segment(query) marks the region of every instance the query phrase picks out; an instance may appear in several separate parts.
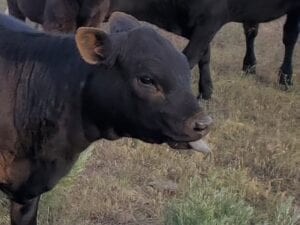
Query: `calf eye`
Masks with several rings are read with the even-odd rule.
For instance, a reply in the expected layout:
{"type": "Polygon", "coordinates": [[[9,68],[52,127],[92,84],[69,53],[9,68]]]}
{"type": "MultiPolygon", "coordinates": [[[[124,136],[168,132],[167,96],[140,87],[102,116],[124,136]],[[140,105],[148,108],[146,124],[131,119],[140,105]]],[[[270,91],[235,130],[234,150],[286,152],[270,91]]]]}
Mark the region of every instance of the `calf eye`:
{"type": "Polygon", "coordinates": [[[141,77],[140,76],[139,80],[142,84],[147,85],[154,85],[154,80],[152,78],[145,76],[141,77]]]}

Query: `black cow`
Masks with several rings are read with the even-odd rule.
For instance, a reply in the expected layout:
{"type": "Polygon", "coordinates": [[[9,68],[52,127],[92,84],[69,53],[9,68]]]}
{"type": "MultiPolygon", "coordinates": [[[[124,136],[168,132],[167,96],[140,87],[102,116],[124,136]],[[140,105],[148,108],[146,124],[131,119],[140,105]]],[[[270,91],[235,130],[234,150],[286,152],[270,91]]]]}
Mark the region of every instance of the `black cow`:
{"type": "Polygon", "coordinates": [[[212,119],[204,114],[190,88],[190,71],[186,57],[175,49],[171,44],[152,29],[139,26],[137,21],[115,13],[111,19],[111,35],[94,28],[80,28],[75,35],[52,35],[32,30],[22,23],[6,16],[0,15],[0,185],[0,189],[8,195],[11,201],[11,224],[16,225],[35,225],[39,198],[41,194],[53,188],[60,178],[68,172],[82,151],[92,142],[101,138],[113,140],[123,137],[132,137],[151,143],[167,143],[173,146],[187,146],[188,142],[198,140],[206,134],[212,119]]]}
{"type": "Polygon", "coordinates": [[[279,76],[279,83],[283,85],[287,88],[292,84],[292,56],[294,47],[297,40],[300,28],[300,0],[189,0],[191,1],[178,0],[110,0],[110,12],[119,11],[125,12],[132,15],[141,20],[147,21],[174,33],[184,36],[190,40],[184,52],[188,59],[191,68],[198,64],[200,71],[199,89],[200,95],[205,99],[210,99],[212,92],[212,83],[209,66],[210,60],[210,50],[209,45],[218,30],[225,24],[229,22],[238,22],[243,23],[245,32],[247,49],[243,64],[243,70],[251,73],[255,73],[256,60],[254,50],[254,41],[258,31],[258,24],[262,22],[267,22],[273,20],[287,14],[287,19],[284,28],[283,42],[285,46],[285,54],[283,63],[281,66],[279,76]]]}
{"type": "Polygon", "coordinates": [[[109,4],[109,0],[7,0],[9,14],[23,21],[27,18],[34,22],[41,24],[46,31],[64,32],[66,33],[71,32],[75,32],[78,27],[82,26],[86,26],[97,27],[103,19],[101,16],[106,16],[100,12],[107,11],[109,4]]]}

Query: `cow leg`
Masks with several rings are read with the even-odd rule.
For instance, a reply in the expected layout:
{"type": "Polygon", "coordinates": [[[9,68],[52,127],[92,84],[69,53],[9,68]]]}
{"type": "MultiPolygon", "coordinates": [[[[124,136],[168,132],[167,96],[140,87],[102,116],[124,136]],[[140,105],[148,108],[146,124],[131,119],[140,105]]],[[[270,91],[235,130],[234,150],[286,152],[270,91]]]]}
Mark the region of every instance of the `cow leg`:
{"type": "Polygon", "coordinates": [[[11,225],[36,225],[37,223],[37,213],[38,207],[39,197],[37,197],[35,198],[25,202],[24,204],[16,203],[18,202],[11,201],[11,208],[10,213],[11,221],[11,225]]]}
{"type": "Polygon", "coordinates": [[[17,5],[17,0],[10,0],[8,1],[7,2],[7,3],[9,15],[13,16],[23,21],[25,21],[26,17],[23,14],[19,8],[18,3],[17,5]]]}
{"type": "MultiPolygon", "coordinates": [[[[217,24],[212,21],[206,21],[206,23],[202,24],[195,28],[195,29],[186,48],[185,48],[183,52],[187,57],[191,69],[198,63],[201,75],[200,74],[199,89],[199,96],[207,100],[211,98],[212,92],[212,84],[209,66],[210,57],[209,44],[215,35],[217,31],[221,28],[222,24],[217,24]]],[[[218,22],[218,19],[213,20],[218,22]]]]}
{"type": "Polygon", "coordinates": [[[199,93],[198,99],[202,98],[203,99],[207,100],[211,98],[213,87],[211,76],[210,73],[210,47],[208,47],[198,64],[199,68],[200,77],[198,85],[199,89],[199,93]]]}
{"type": "Polygon", "coordinates": [[[247,73],[254,74],[256,73],[256,67],[255,69],[256,63],[256,59],[254,49],[254,45],[255,39],[258,33],[258,30],[259,24],[253,23],[243,23],[244,32],[246,39],[246,54],[244,58],[243,65],[243,70],[247,75],[247,73]]]}
{"type": "Polygon", "coordinates": [[[296,10],[287,14],[287,17],[285,25],[284,24],[283,42],[285,46],[285,52],[283,64],[281,66],[279,74],[279,84],[284,85],[285,89],[287,90],[290,85],[291,87],[292,83],[292,76],[293,72],[292,63],[292,59],[294,48],[298,38],[300,27],[300,12],[296,10]]]}

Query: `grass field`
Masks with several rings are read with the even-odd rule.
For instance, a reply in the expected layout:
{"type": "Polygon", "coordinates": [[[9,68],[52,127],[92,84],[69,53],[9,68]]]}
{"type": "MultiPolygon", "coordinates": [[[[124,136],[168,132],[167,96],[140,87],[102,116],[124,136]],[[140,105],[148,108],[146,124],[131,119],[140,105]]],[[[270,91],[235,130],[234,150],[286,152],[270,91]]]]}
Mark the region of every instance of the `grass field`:
{"type": "MultiPolygon", "coordinates": [[[[206,139],[215,153],[211,160],[205,159],[200,153],[178,152],[170,150],[167,146],[149,145],[135,140],[125,139],[115,142],[99,141],[85,154],[68,177],[62,180],[56,188],[42,197],[39,215],[39,224],[50,225],[183,225],[300,225],[300,76],[295,76],[293,89],[287,92],[280,91],[277,85],[277,72],[283,57],[282,30],[283,18],[261,26],[256,44],[257,62],[257,75],[244,76],[241,72],[245,41],[240,24],[227,24],[218,34],[212,44],[212,67],[214,86],[214,94],[207,110],[214,118],[214,125],[206,139]]],[[[2,195],[0,202],[0,225],[8,225],[7,199],[2,195]]],[[[300,41],[297,43],[294,60],[294,74],[300,75],[300,41]]],[[[178,48],[182,49],[187,42],[182,38],[163,32],[178,48]]],[[[193,73],[195,91],[197,84],[197,69],[193,73]]]]}

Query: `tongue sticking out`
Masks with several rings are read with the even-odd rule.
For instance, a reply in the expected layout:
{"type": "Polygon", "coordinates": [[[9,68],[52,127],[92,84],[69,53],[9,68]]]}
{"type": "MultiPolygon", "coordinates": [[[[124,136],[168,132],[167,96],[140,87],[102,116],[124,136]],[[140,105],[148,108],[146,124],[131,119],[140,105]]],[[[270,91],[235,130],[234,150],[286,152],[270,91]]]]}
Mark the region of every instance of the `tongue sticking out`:
{"type": "Polygon", "coordinates": [[[189,145],[193,150],[204,153],[205,154],[210,154],[211,152],[211,150],[209,146],[202,140],[197,140],[199,141],[189,142],[189,145]]]}
{"type": "Polygon", "coordinates": [[[174,149],[187,149],[192,150],[203,153],[203,154],[208,155],[212,154],[212,152],[209,146],[201,139],[193,142],[185,143],[168,143],[169,146],[174,149]]]}

